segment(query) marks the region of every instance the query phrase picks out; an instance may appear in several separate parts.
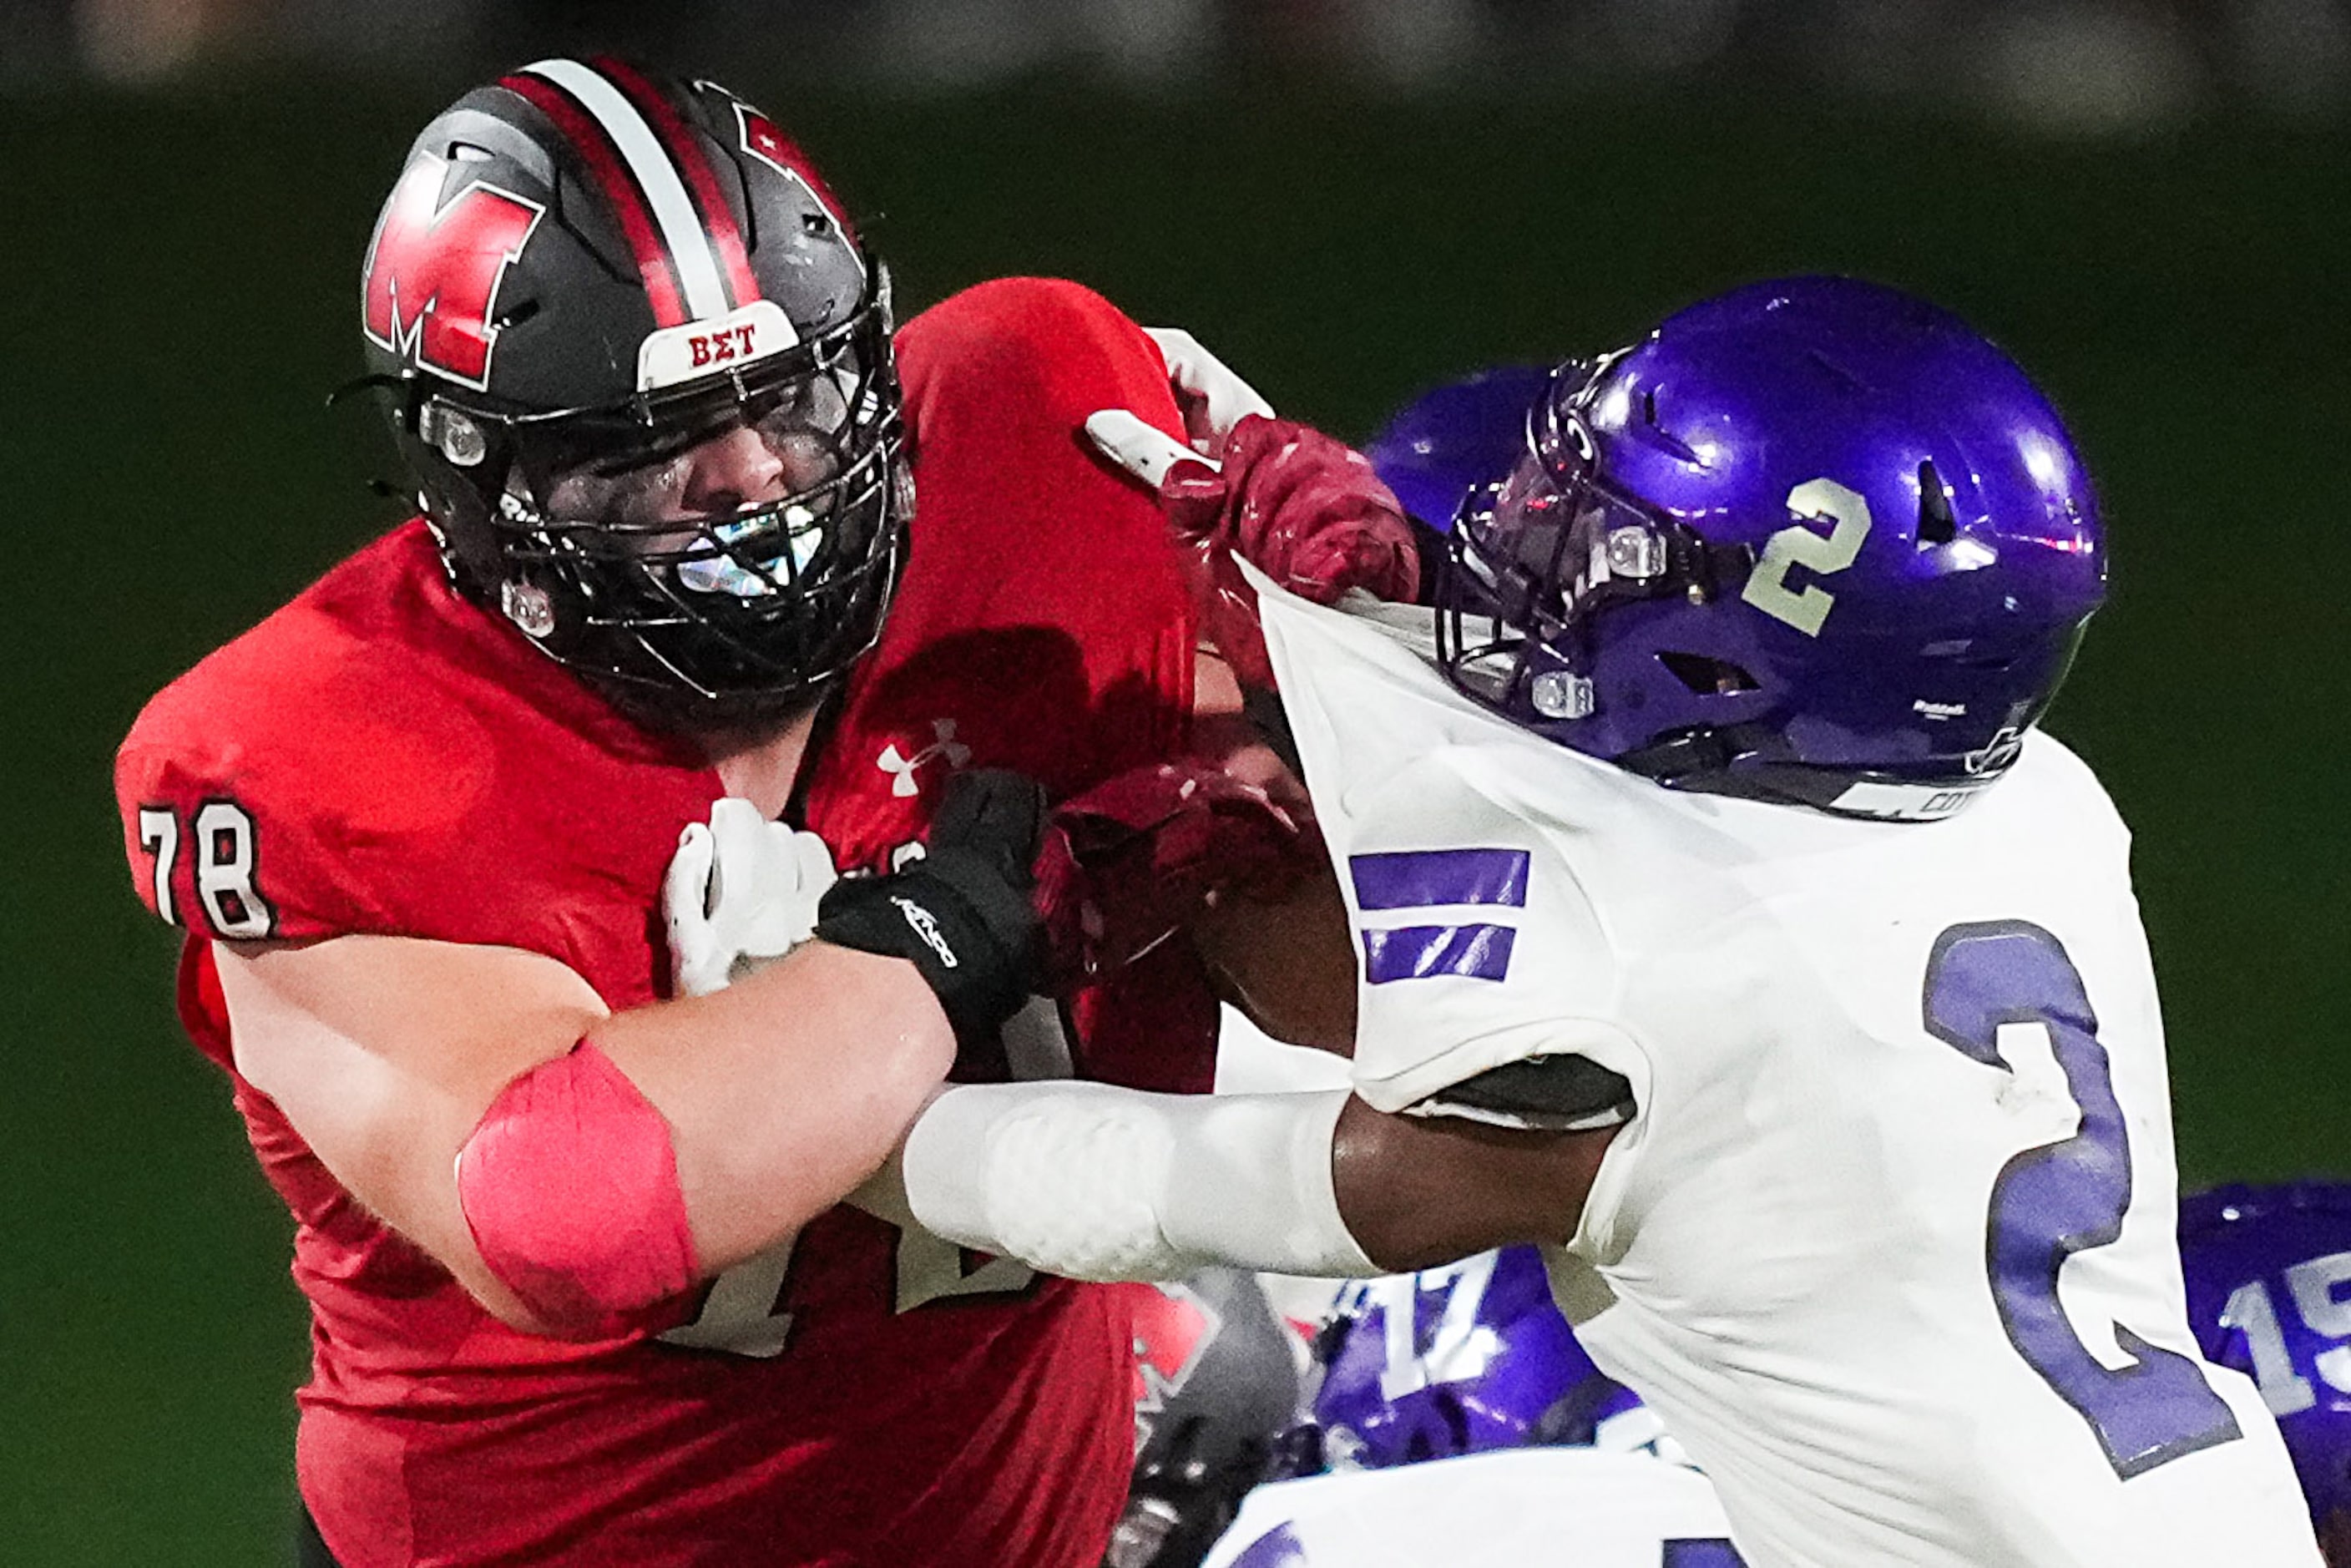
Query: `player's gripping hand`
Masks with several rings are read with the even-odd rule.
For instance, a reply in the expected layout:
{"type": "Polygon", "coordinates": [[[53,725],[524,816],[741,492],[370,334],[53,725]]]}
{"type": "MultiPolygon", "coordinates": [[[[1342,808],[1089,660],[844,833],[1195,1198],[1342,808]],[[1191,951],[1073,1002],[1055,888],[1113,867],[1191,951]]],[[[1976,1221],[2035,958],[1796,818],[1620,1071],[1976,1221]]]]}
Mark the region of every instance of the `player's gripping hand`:
{"type": "Polygon", "coordinates": [[[1085,421],[1088,437],[1114,463],[1153,488],[1186,551],[1204,632],[1248,686],[1271,685],[1252,593],[1231,561],[1236,554],[1290,591],[1325,605],[1358,587],[1384,599],[1409,601],[1418,593],[1418,555],[1400,504],[1364,456],[1343,444],[1296,422],[1250,413],[1233,426],[1212,462],[1125,410],[1102,410],[1085,421]]]}
{"type": "Polygon", "coordinates": [[[710,822],[688,825],[664,877],[664,896],[674,995],[705,996],[787,953],[813,935],[820,901],[838,878],[830,852],[820,838],[766,819],[751,801],[728,796],[713,802],[710,822]]]}
{"type": "Polygon", "coordinates": [[[1040,922],[1031,905],[1032,867],[1046,813],[1042,787],[1008,769],[975,769],[953,775],[932,824],[925,853],[886,875],[844,877],[832,885],[820,903],[815,936],[837,946],[909,960],[935,992],[956,1037],[959,1062],[991,1061],[1001,1054],[1000,1026],[1026,1003],[1040,978],[1040,922]]]}
{"type": "Polygon", "coordinates": [[[1418,558],[1401,505],[1364,456],[1343,444],[1298,422],[1260,414],[1245,415],[1226,435],[1212,464],[1125,411],[1106,410],[1088,418],[1086,432],[1106,456],[1155,488],[1171,522],[1186,541],[1233,550],[1285,588],[1319,603],[1332,603],[1350,589],[1362,588],[1383,599],[1409,601],[1418,591],[1418,558]]]}
{"type": "Polygon", "coordinates": [[[1036,903],[1042,917],[1049,949],[1048,988],[1063,993],[1140,957],[1228,894],[1274,899],[1321,856],[1320,847],[1297,810],[1207,761],[1144,764],[1066,801],[1052,813],[1036,861],[1036,903]]]}

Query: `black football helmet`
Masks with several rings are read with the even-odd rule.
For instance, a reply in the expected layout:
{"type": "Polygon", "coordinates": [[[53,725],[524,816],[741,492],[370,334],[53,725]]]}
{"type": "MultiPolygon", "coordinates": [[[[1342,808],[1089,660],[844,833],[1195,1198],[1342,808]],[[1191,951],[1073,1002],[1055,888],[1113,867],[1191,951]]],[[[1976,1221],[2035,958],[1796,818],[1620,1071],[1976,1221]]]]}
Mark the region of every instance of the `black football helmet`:
{"type": "Polygon", "coordinates": [[[420,134],[378,222],[362,276],[368,365],[455,583],[643,723],[694,733],[759,728],[801,710],[876,640],[896,580],[911,503],[886,280],[803,155],[761,111],[712,83],[668,81],[615,59],[545,59],[466,94],[420,134]],[[695,483],[687,454],[723,435],[745,444],[765,483],[729,490],[695,483]]]}

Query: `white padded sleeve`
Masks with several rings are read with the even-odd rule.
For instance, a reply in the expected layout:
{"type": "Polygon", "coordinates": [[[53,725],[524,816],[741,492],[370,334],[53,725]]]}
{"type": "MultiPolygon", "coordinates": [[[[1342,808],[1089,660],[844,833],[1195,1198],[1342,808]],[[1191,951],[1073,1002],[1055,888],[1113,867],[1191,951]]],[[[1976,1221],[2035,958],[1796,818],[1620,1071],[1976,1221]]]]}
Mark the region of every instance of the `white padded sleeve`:
{"type": "Polygon", "coordinates": [[[1332,1170],[1332,1139],[1348,1092],[1248,1095],[1164,1095],[1082,1082],[950,1086],[919,1117],[902,1151],[907,1207],[927,1230],[960,1245],[1015,1257],[1050,1272],[1087,1280],[1170,1280],[1212,1263],[1294,1274],[1350,1278],[1376,1271],[1339,1216],[1332,1170]]]}

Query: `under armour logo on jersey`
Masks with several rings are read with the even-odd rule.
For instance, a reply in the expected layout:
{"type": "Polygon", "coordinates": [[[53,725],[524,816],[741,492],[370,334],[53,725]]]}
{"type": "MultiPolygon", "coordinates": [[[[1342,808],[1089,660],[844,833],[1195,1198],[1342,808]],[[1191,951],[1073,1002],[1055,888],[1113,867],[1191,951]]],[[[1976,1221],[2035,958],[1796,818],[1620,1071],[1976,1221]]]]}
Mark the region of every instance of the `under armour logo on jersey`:
{"type": "Polygon", "coordinates": [[[908,757],[893,743],[886,745],[876,759],[876,767],[893,775],[892,792],[897,798],[912,797],[918,793],[917,771],[926,763],[943,758],[950,768],[960,768],[970,760],[971,747],[956,740],[956,724],[951,717],[932,720],[935,740],[908,757]]]}
{"type": "MultiPolygon", "coordinates": [[[[1531,858],[1527,851],[1499,848],[1458,849],[1369,853],[1350,856],[1349,868],[1359,911],[1432,910],[1447,907],[1524,908],[1531,858]]],[[[1464,920],[1447,923],[1362,929],[1367,984],[1449,977],[1500,981],[1507,977],[1516,934],[1514,926],[1484,920],[1464,920]]]]}

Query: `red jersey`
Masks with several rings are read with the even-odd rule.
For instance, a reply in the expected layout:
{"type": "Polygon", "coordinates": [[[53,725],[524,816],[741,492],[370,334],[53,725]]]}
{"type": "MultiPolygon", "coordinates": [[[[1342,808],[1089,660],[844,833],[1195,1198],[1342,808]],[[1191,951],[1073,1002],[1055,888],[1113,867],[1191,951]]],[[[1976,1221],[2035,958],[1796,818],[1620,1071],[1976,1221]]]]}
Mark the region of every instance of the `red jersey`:
{"type": "MultiPolygon", "coordinates": [[[[671,1333],[582,1343],[524,1335],[486,1314],[443,1268],[360,1207],[268,1100],[235,1075],[211,940],[369,932],[526,947],[568,964],[616,1011],[654,1000],[665,985],[658,890],[679,835],[724,789],[695,752],[635,727],[499,621],[453,594],[422,522],[375,542],[155,698],[121,749],[117,783],[134,872],[151,907],[189,929],[179,1007],[196,1044],[228,1071],[257,1156],[297,1219],[294,1274],[312,1304],[314,1356],[297,1448],[302,1495],[346,1568],[412,1563],[876,1564],[997,1568],[1096,1563],[1123,1495],[1133,1448],[1131,1324],[1113,1292],[1033,1276],[844,1207],[708,1285],[671,1333]]],[[[1061,796],[1181,747],[1188,714],[1194,638],[1176,563],[1154,503],[1087,458],[1071,434],[1086,412],[1117,402],[1175,423],[1163,369],[1147,339],[1088,295],[1092,337],[1043,339],[1023,312],[1037,292],[998,284],[951,299],[901,334],[921,504],[905,578],[881,646],[861,664],[800,779],[800,815],[843,866],[885,866],[892,850],[919,838],[947,772],[964,765],[1020,768],[1061,796]]],[[[1155,1087],[1206,1088],[1217,1009],[1180,956],[1074,1004],[1080,1059],[1155,1087]]]]}

